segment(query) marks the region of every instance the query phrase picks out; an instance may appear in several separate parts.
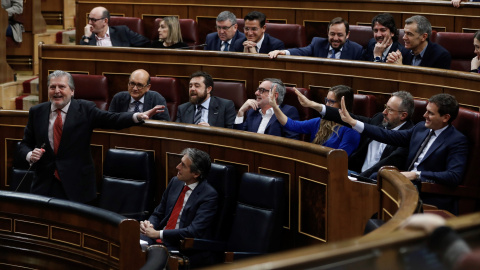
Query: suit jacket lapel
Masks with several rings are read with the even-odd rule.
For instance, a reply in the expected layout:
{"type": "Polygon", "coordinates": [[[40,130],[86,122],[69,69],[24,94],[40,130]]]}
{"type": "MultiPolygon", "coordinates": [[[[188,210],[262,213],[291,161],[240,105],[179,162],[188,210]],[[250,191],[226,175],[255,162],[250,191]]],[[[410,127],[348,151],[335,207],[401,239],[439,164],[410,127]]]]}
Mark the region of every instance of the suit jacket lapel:
{"type": "Polygon", "coordinates": [[[151,100],[151,95],[149,93],[150,90],[146,92],[144,96],[143,111],[144,112],[149,110],[153,108],[151,100]]]}
{"type": "MultiPolygon", "coordinates": [[[[41,107],[41,112],[40,110],[39,115],[41,115],[41,119],[40,124],[39,122],[37,126],[39,129],[42,137],[41,141],[45,143],[45,150],[50,150],[53,154],[53,150],[49,140],[48,133],[49,122],[50,118],[51,108],[51,103],[48,103],[48,107],[47,105],[41,107]]],[[[36,145],[36,147],[42,146],[40,145],[36,145]]]]}
{"type": "Polygon", "coordinates": [[[72,97],[70,104],[67,114],[65,118],[65,123],[63,123],[63,127],[61,139],[59,147],[57,154],[61,152],[66,141],[71,137],[71,133],[74,132],[75,127],[74,124],[77,123],[77,119],[80,115],[78,102],[73,98],[72,97]]]}
{"type": "Polygon", "coordinates": [[[188,106],[185,111],[185,122],[188,123],[193,123],[194,117],[194,106],[193,104],[189,102],[188,106]]]}
{"type": "MultiPolygon", "coordinates": [[[[188,199],[182,211],[182,216],[185,217],[188,213],[190,209],[193,205],[196,205],[196,201],[197,201],[200,195],[203,190],[205,185],[204,183],[206,180],[201,181],[203,182],[199,182],[199,183],[195,189],[193,190],[188,199]]],[[[182,219],[181,217],[179,227],[184,227],[183,224],[183,220],[185,220],[184,218],[182,219]]]]}
{"type": "Polygon", "coordinates": [[[449,137],[451,129],[451,126],[448,127],[448,128],[441,133],[439,137],[438,136],[430,147],[420,163],[420,164],[428,158],[432,153],[436,151],[436,149],[444,143],[446,137],[449,137]]]}
{"type": "Polygon", "coordinates": [[[216,98],[212,96],[210,102],[209,106],[208,123],[212,126],[214,126],[217,121],[219,112],[218,111],[218,103],[216,98]]]}
{"type": "Polygon", "coordinates": [[[342,47],[342,51],[341,52],[340,59],[347,59],[351,58],[349,56],[349,51],[348,49],[350,40],[349,42],[348,38],[346,42],[342,47]]]}
{"type": "Polygon", "coordinates": [[[118,42],[119,43],[117,39],[117,35],[114,33],[116,32],[114,28],[110,27],[109,28],[109,32],[112,45],[113,46],[118,46],[118,42]]]}

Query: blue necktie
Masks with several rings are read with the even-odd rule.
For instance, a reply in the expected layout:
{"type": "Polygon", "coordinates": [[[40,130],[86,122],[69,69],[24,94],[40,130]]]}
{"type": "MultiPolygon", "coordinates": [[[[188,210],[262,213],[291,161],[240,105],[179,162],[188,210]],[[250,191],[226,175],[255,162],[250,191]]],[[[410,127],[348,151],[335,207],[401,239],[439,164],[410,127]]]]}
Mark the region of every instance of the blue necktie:
{"type": "Polygon", "coordinates": [[[224,42],[224,47],[223,51],[229,51],[229,43],[228,42],[224,42]]]}
{"type": "Polygon", "coordinates": [[[336,53],[339,51],[335,49],[332,49],[332,54],[330,58],[335,59],[336,59],[336,53]]]}
{"type": "Polygon", "coordinates": [[[138,113],[136,112],[140,112],[139,105],[142,103],[139,101],[134,101],[135,106],[134,111],[134,112],[138,113]]]}
{"type": "Polygon", "coordinates": [[[195,114],[194,117],[194,124],[196,124],[200,123],[201,119],[203,106],[201,105],[197,105],[197,109],[195,114]]]}

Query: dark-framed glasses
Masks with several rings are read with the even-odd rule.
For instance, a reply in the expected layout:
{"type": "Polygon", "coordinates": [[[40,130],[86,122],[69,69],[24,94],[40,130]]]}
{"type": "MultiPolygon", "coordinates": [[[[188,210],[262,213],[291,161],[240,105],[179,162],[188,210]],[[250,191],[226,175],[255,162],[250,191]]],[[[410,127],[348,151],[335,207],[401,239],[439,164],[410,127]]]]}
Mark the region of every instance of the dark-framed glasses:
{"type": "Polygon", "coordinates": [[[98,22],[97,21],[105,19],[106,18],[101,18],[97,19],[89,17],[88,16],[88,21],[92,21],[94,23],[98,22]]]}
{"type": "Polygon", "coordinates": [[[216,26],[216,28],[218,31],[222,30],[226,31],[228,30],[236,24],[233,24],[227,27],[228,26],[216,26]]]}
{"type": "Polygon", "coordinates": [[[391,108],[386,104],[384,104],[384,109],[388,111],[387,112],[391,114],[395,112],[406,112],[401,110],[396,110],[391,108]]]}
{"type": "Polygon", "coordinates": [[[271,89],[267,89],[259,87],[260,88],[255,89],[261,93],[259,94],[263,94],[265,92],[269,92],[270,90],[271,89]]]}
{"type": "Polygon", "coordinates": [[[244,27],[244,32],[248,32],[251,31],[255,32],[259,30],[259,28],[255,27],[249,28],[251,27],[244,27]]]}
{"type": "Polygon", "coordinates": [[[331,104],[335,104],[337,101],[326,98],[325,99],[325,104],[330,103],[331,104]]]}
{"type": "Polygon", "coordinates": [[[138,90],[140,90],[144,88],[145,87],[147,86],[139,83],[138,84],[133,82],[129,82],[128,85],[130,88],[134,88],[136,86],[138,90]]]}

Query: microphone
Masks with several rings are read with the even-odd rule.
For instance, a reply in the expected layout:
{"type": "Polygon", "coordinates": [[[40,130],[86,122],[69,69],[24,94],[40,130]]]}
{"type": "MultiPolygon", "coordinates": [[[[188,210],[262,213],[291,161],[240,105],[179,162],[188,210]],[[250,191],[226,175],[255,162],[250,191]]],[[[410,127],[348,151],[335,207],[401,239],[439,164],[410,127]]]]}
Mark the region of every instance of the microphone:
{"type": "MultiPolygon", "coordinates": [[[[31,163],[27,171],[21,180],[19,184],[15,190],[15,192],[17,192],[19,188],[22,184],[24,180],[30,171],[34,163],[31,163]]],[[[42,150],[45,147],[45,143],[43,143],[40,147],[42,150]]]]}
{"type": "Polygon", "coordinates": [[[190,46],[177,48],[175,49],[192,49],[198,47],[203,47],[207,45],[206,43],[204,44],[202,44],[190,46]]]}

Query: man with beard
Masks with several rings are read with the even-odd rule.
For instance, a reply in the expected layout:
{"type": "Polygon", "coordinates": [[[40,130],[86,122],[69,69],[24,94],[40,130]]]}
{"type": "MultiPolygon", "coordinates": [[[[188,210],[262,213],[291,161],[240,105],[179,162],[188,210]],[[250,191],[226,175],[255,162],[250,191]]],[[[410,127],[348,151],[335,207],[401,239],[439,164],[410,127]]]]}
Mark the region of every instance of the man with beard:
{"type": "Polygon", "coordinates": [[[328,33],[328,38],[315,37],[307,47],[284,50],[276,50],[268,53],[270,58],[275,58],[279,55],[288,55],[311,56],[327,58],[339,59],[362,60],[363,50],[362,46],[352,41],[348,40],[349,34],[349,23],[339,16],[330,21],[327,31],[328,33]]]}
{"type": "MultiPolygon", "coordinates": [[[[405,163],[408,153],[408,148],[394,146],[376,141],[362,134],[359,146],[356,151],[349,156],[348,166],[350,173],[354,173],[359,174],[364,177],[370,177],[382,167],[388,165],[395,166],[401,170],[407,169],[405,163]]],[[[414,101],[412,95],[405,91],[399,91],[393,93],[391,97],[385,105],[384,111],[376,114],[371,118],[350,114],[353,118],[372,125],[391,130],[406,130],[413,127],[413,123],[410,119],[413,114],[414,108],[414,101]]],[[[323,119],[330,120],[349,127],[350,125],[342,121],[339,111],[339,109],[323,105],[309,100],[305,96],[297,94],[303,107],[310,107],[320,112],[323,119]]]]}
{"type": "Polygon", "coordinates": [[[417,15],[405,20],[404,34],[403,38],[407,51],[403,53],[399,50],[389,53],[386,62],[401,65],[407,65],[429,67],[435,68],[450,69],[451,59],[451,55],[446,49],[439,45],[430,41],[432,33],[432,27],[428,19],[423,16],[417,15]]]}
{"type": "Polygon", "coordinates": [[[369,42],[366,50],[363,56],[363,60],[367,61],[382,62],[386,62],[388,54],[395,51],[400,50],[403,54],[407,51],[403,45],[398,42],[398,35],[397,30],[394,19],[392,15],[388,13],[383,13],[373,17],[371,25],[374,37],[369,42]]]}
{"type": "Polygon", "coordinates": [[[260,84],[255,93],[257,99],[248,99],[238,111],[235,121],[235,128],[241,130],[290,138],[295,139],[299,139],[299,134],[288,130],[278,121],[269,102],[269,92],[275,85],[277,86],[275,95],[277,103],[281,111],[289,118],[293,120],[299,120],[299,114],[296,108],[282,103],[286,92],[286,87],[280,79],[270,78],[266,78],[260,84]]]}
{"type": "Polygon", "coordinates": [[[176,122],[195,124],[206,126],[212,126],[229,128],[233,127],[235,116],[235,109],[233,101],[213,96],[211,96],[211,92],[213,89],[213,79],[207,72],[199,71],[194,73],[190,76],[189,89],[189,97],[190,101],[179,106],[177,114],[176,122]]]}

